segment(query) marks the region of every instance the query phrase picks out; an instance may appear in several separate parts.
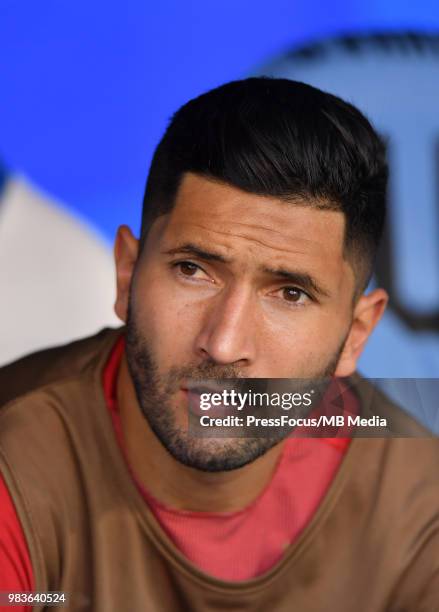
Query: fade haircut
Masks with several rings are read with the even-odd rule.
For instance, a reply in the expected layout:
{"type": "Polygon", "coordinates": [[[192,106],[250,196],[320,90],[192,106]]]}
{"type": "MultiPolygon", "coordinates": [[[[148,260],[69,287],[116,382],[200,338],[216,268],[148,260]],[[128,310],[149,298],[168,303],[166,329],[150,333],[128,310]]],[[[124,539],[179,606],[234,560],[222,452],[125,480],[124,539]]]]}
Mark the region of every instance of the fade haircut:
{"type": "Polygon", "coordinates": [[[286,79],[259,77],[231,82],[203,94],[182,106],[174,115],[154,154],[146,186],[143,205],[141,236],[142,245],[154,219],[172,210],[183,175],[188,172],[238,188],[246,192],[264,196],[270,196],[296,204],[340,211],[345,215],[344,255],[351,261],[356,277],[356,294],[361,293],[369,282],[384,223],[388,169],[384,144],[369,122],[358,109],[335,96],[303,83],[286,79]]]}

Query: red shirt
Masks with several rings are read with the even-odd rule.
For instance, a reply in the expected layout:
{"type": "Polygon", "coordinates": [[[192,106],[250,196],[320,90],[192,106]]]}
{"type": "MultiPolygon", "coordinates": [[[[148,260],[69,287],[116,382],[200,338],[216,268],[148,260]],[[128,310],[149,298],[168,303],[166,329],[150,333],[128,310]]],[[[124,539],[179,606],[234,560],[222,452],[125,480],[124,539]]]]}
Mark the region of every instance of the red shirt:
{"type": "MultiPolygon", "coordinates": [[[[130,467],[130,472],[144,498],[161,526],[182,553],[201,570],[223,580],[234,581],[248,580],[267,572],[282,556],[286,547],[291,544],[312,518],[327,490],[340,464],[350,442],[349,438],[304,438],[287,439],[281,458],[269,483],[255,501],[239,511],[230,513],[178,511],[163,505],[141,486],[130,467]]],[[[12,501],[4,481],[0,474],[0,591],[32,591],[34,587],[32,567],[26,541],[12,501]]],[[[114,347],[104,371],[103,382],[104,392],[111,415],[117,439],[123,454],[124,446],[115,392],[117,373],[124,348],[123,338],[114,347]]],[[[357,413],[352,394],[349,399],[351,404],[349,412],[357,413]]],[[[29,607],[20,607],[19,612],[32,609],[29,607]]],[[[346,406],[346,394],[343,398],[346,406]]]]}

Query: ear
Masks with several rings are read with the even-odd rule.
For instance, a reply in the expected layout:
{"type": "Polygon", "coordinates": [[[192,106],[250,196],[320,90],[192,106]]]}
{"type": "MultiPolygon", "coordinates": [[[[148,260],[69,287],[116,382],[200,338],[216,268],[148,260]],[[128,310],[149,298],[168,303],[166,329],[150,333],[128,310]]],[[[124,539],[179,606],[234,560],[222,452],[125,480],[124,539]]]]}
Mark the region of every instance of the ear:
{"type": "Polygon", "coordinates": [[[129,227],[123,225],[118,228],[114,248],[114,254],[116,269],[117,293],[116,301],[114,307],[116,315],[124,322],[126,322],[128,306],[128,302],[130,286],[135,264],[138,256],[139,242],[132,233],[129,227]]]}
{"type": "Polygon", "coordinates": [[[335,376],[342,377],[350,376],[355,371],[358,360],[370,335],[382,316],[388,303],[388,295],[385,290],[380,288],[374,290],[367,295],[362,295],[358,301],[354,309],[352,322],[350,331],[347,338],[335,372],[335,376]]]}

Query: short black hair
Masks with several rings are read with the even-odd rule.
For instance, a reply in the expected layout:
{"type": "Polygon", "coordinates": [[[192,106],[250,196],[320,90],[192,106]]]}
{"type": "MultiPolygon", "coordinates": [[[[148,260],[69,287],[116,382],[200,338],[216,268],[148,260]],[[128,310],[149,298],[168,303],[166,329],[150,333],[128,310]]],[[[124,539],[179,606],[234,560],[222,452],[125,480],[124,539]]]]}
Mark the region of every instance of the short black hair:
{"type": "Polygon", "coordinates": [[[369,282],[384,223],[388,171],[384,143],[363,114],[352,105],[333,95],[306,84],[286,79],[259,77],[231,82],[207,92],[188,102],[175,113],[154,154],[146,186],[143,205],[141,236],[143,242],[153,221],[172,209],[183,174],[189,172],[233,186],[247,192],[326,209],[339,210],[345,214],[345,253],[353,258],[358,286],[363,290],[369,282]]]}

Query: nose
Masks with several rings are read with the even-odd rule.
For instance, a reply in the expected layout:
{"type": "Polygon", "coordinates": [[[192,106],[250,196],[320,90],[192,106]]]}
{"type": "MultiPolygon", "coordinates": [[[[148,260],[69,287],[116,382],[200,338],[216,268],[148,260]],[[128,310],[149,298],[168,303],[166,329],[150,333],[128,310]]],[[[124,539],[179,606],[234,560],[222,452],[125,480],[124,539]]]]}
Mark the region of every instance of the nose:
{"type": "Polygon", "coordinates": [[[201,330],[195,340],[195,352],[205,360],[208,359],[218,364],[244,367],[252,365],[256,358],[255,304],[250,291],[242,287],[235,287],[222,292],[214,298],[205,311],[201,330]]]}

